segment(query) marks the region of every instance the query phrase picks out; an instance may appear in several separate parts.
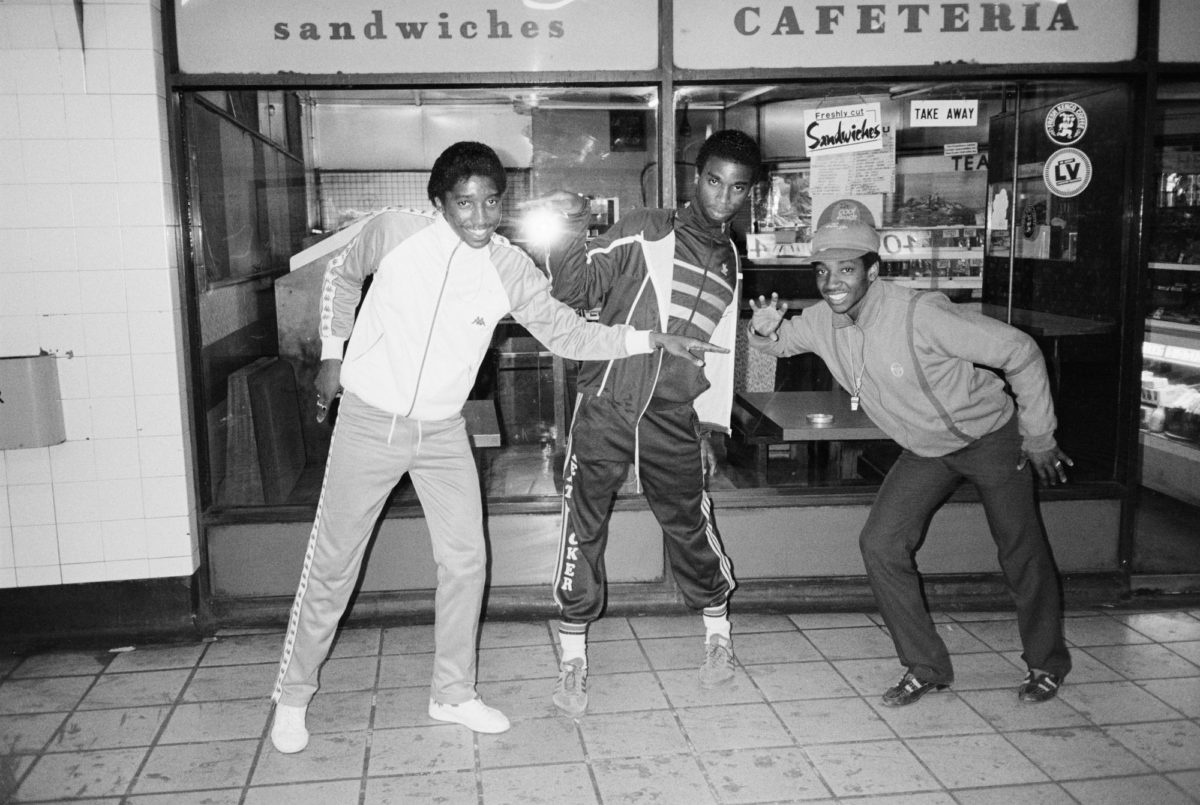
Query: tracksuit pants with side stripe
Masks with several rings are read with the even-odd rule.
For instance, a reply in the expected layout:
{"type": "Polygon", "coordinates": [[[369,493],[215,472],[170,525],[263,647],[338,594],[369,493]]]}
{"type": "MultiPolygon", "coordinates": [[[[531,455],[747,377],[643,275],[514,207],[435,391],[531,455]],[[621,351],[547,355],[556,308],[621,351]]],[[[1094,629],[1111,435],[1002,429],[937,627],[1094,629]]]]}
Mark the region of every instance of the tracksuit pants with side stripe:
{"type": "Polygon", "coordinates": [[[613,500],[637,454],[643,492],[663,531],[667,558],[685,602],[694,610],[723,608],[736,583],[712,518],[711,503],[704,487],[697,414],[691,404],[652,401],[635,431],[627,414],[618,411],[607,397],[581,396],[573,424],[564,469],[563,526],[553,592],[565,624],[587,624],[599,618],[605,606],[607,582],[604,555],[613,500]]]}
{"type": "Polygon", "coordinates": [[[306,705],[318,688],[318,674],[358,578],[365,549],[389,493],[406,472],[410,475],[428,524],[437,574],[435,602],[435,648],[431,698],[445,704],[459,704],[475,698],[476,641],[486,574],[486,552],[482,524],[481,487],[462,416],[440,421],[416,421],[373,408],[349,392],[344,393],[334,431],[323,485],[288,628],[273,700],[290,706],[306,705]]]}

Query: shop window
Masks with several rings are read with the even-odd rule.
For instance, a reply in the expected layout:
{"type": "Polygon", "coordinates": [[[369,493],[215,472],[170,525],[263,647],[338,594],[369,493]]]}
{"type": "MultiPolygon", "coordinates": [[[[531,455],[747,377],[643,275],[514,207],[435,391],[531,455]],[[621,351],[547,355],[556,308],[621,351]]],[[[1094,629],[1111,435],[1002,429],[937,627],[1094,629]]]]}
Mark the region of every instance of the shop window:
{"type": "MultiPolygon", "coordinates": [[[[455,140],[476,139],[493,146],[510,172],[501,233],[541,262],[537,248],[523,240],[521,202],[562,187],[591,197],[590,234],[597,235],[632,209],[692,199],[697,152],[708,134],[737,127],[757,137],[765,152],[760,181],[733,226],[744,269],[740,315],[749,316],[748,298],[778,292],[795,316],[820,300],[808,258],[814,218],[834,198],[857,197],[873,210],[882,234],[882,281],[945,294],[965,309],[1003,319],[1034,334],[1049,362],[1063,448],[1078,461],[1073,482],[1115,478],[1119,297],[1127,235],[1122,226],[1128,183],[1126,129],[1127,89],[1102,82],[1011,83],[797,84],[679,87],[667,123],[673,127],[672,186],[663,188],[655,88],[308,90],[251,99],[243,92],[184,95],[190,164],[192,263],[197,293],[209,508],[293,507],[306,517],[318,498],[331,427],[316,423],[312,384],[319,361],[315,300],[324,266],[349,228],[385,207],[430,209],[424,188],[435,156],[455,140]],[[1076,145],[1097,166],[1090,191],[1073,197],[1052,192],[1044,180],[1047,162],[1065,146],[1047,135],[1047,117],[1060,104],[1089,114],[1092,136],[1076,145]],[[805,140],[812,111],[867,107],[878,116],[884,139],[878,152],[832,158],[814,155],[805,140]],[[264,109],[282,110],[283,128],[263,132],[264,109]]],[[[731,436],[718,439],[719,470],[711,488],[722,496],[767,488],[795,493],[872,490],[890,467],[898,449],[867,420],[856,420],[836,438],[808,438],[772,420],[772,406],[805,398],[840,406],[839,391],[821,361],[807,354],[777,361],[750,350],[741,338],[736,346],[737,399],[731,436]]],[[[561,494],[563,457],[575,393],[576,364],[553,355],[515,321],[498,325],[466,408],[488,500],[545,504],[561,494]]],[[[393,512],[416,503],[410,484],[404,480],[393,493],[393,512]]],[[[631,481],[621,494],[637,497],[631,481]]]]}
{"type": "Polygon", "coordinates": [[[1179,81],[1160,86],[1155,136],[1156,184],[1147,251],[1147,313],[1141,381],[1141,483],[1145,487],[1193,506],[1200,505],[1200,83],[1179,81]]]}
{"type": "MultiPolygon", "coordinates": [[[[198,287],[209,506],[221,510],[266,507],[311,508],[317,500],[331,433],[330,424],[316,424],[312,388],[320,357],[315,328],[321,274],[345,232],[384,208],[432,210],[426,191],[432,161],[451,142],[472,138],[493,146],[509,171],[500,233],[523,248],[522,203],[559,187],[588,194],[593,209],[589,234],[600,234],[623,212],[659,203],[657,94],[649,88],[591,90],[316,91],[297,93],[197,93],[186,97],[188,138],[191,143],[193,265],[198,287]],[[271,158],[287,158],[286,209],[303,213],[271,219],[271,158]],[[290,159],[296,143],[305,143],[301,160],[290,159]]],[[[500,323],[465,410],[477,451],[484,494],[491,500],[554,499],[561,491],[561,466],[574,393],[575,364],[552,354],[514,320],[500,323]]],[[[416,503],[407,478],[392,492],[392,511],[416,503]]]]}
{"type": "MultiPolygon", "coordinates": [[[[1129,178],[1128,143],[1119,135],[1128,107],[1128,89],[1122,86],[1083,81],[1038,84],[914,82],[893,85],[825,84],[679,87],[676,117],[716,116],[723,125],[740,125],[760,137],[766,161],[747,220],[742,315],[749,315],[748,300],[775,292],[788,303],[791,316],[820,303],[809,258],[813,223],[832,199],[854,197],[871,208],[881,232],[882,281],[943,294],[970,311],[999,318],[1031,334],[1044,352],[1059,418],[1058,439],[1076,461],[1073,482],[1102,481],[1114,478],[1118,442],[1119,296],[1129,233],[1122,227],[1129,178]],[[883,129],[877,149],[830,154],[813,134],[813,121],[842,117],[871,120],[883,129]],[[1048,171],[1074,146],[1097,167],[1088,188],[1053,187],[1048,171]],[[1092,136],[1084,141],[1081,133],[1090,124],[1092,136]]],[[[893,462],[899,448],[843,406],[840,439],[794,421],[805,407],[839,405],[839,392],[821,361],[811,354],[776,360],[740,346],[734,426],[723,476],[735,488],[766,486],[800,491],[874,486],[893,462]]],[[[1076,163],[1063,161],[1059,168],[1068,175],[1076,163]]]]}

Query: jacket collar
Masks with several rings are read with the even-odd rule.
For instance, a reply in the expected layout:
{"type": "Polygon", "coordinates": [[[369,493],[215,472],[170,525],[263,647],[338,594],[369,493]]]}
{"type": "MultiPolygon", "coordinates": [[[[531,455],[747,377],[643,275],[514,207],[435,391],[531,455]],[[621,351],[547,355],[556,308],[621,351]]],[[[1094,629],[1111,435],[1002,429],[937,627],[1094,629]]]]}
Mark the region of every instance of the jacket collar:
{"type": "Polygon", "coordinates": [[[681,223],[701,231],[718,241],[725,241],[730,237],[729,224],[714,224],[703,216],[695,205],[690,202],[678,210],[677,215],[681,223]]]}
{"type": "Polygon", "coordinates": [[[832,319],[834,328],[844,328],[855,324],[864,329],[871,326],[879,317],[885,293],[883,280],[876,278],[869,286],[861,306],[857,322],[846,314],[832,312],[832,319]]]}

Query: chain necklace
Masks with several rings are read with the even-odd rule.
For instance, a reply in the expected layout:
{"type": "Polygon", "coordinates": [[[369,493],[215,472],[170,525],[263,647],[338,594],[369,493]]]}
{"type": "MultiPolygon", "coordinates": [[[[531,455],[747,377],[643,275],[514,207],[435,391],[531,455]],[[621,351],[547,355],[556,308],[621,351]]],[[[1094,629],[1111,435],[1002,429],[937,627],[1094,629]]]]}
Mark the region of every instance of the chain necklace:
{"type": "MultiPolygon", "coordinates": [[[[859,411],[861,389],[866,367],[865,364],[865,332],[863,332],[860,348],[860,356],[861,363],[859,368],[855,371],[853,357],[851,353],[851,367],[854,378],[854,385],[853,392],[850,399],[850,411],[859,411]]],[[[857,328],[857,324],[853,325],[857,328]]]]}

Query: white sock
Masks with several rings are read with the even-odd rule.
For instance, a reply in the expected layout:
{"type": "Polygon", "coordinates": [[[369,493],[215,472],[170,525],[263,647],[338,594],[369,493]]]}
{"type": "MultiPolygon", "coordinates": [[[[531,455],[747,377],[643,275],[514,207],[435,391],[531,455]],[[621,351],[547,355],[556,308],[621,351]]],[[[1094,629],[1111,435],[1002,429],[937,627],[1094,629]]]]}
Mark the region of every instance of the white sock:
{"type": "Polygon", "coordinates": [[[703,620],[706,632],[706,642],[714,635],[719,635],[727,640],[731,640],[731,627],[727,613],[716,616],[712,616],[707,614],[703,615],[703,620]]]}
{"type": "Polygon", "coordinates": [[[567,633],[559,631],[559,637],[561,652],[561,661],[566,662],[572,659],[582,659],[584,669],[587,667],[586,650],[586,633],[567,633]]]}

